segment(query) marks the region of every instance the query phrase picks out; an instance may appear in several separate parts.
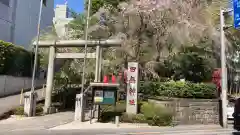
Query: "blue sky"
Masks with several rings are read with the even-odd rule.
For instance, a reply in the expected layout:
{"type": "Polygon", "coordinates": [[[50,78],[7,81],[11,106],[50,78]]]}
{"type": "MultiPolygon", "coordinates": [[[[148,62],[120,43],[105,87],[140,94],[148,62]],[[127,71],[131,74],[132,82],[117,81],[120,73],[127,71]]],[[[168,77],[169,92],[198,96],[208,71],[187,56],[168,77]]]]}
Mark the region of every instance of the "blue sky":
{"type": "MultiPolygon", "coordinates": [[[[79,12],[83,12],[84,10],[84,0],[68,0],[68,3],[69,7],[73,9],[74,11],[79,12]]],[[[65,0],[55,0],[55,7],[56,5],[57,4],[64,4],[65,2],[65,0]]]]}

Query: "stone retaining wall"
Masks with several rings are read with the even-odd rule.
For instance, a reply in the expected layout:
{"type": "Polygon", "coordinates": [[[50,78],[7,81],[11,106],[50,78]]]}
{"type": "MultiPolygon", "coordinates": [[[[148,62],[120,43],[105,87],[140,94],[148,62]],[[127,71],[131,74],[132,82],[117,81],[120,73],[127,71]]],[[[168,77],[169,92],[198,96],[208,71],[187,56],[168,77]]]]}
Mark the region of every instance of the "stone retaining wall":
{"type": "Polygon", "coordinates": [[[218,100],[197,99],[180,99],[164,100],[151,99],[147,100],[150,102],[154,102],[154,103],[163,105],[173,111],[175,115],[174,116],[174,122],[177,124],[219,124],[219,104],[218,100]]]}
{"type": "MultiPolygon", "coordinates": [[[[11,76],[4,75],[0,76],[0,97],[8,96],[9,95],[13,94],[20,93],[22,89],[30,89],[31,87],[32,78],[24,77],[17,77],[11,76]]],[[[46,82],[46,80],[44,79],[36,79],[35,82],[35,87],[40,87],[38,86],[42,87],[46,82]]]]}

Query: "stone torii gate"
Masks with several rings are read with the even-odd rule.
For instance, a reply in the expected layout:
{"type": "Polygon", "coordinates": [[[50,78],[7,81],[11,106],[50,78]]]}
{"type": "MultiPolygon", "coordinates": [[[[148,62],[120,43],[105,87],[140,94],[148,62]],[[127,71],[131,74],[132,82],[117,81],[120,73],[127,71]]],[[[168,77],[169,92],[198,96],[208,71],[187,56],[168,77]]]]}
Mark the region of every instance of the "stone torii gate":
{"type": "MultiPolygon", "coordinates": [[[[66,58],[72,59],[79,58],[84,58],[85,53],[56,53],[56,48],[63,48],[80,47],[84,47],[86,43],[88,48],[89,47],[96,47],[96,53],[87,53],[87,57],[85,58],[94,58],[96,59],[95,78],[95,82],[100,82],[101,71],[102,57],[102,48],[111,47],[117,47],[121,46],[121,40],[117,40],[113,39],[115,40],[70,40],[48,41],[40,41],[39,44],[39,48],[49,48],[49,55],[48,70],[47,74],[46,93],[45,100],[44,113],[47,114],[51,113],[51,103],[52,101],[51,96],[53,88],[54,70],[54,62],[56,58],[62,59],[61,58],[67,59],[66,58]]],[[[36,42],[32,44],[36,47],[36,42]]]]}

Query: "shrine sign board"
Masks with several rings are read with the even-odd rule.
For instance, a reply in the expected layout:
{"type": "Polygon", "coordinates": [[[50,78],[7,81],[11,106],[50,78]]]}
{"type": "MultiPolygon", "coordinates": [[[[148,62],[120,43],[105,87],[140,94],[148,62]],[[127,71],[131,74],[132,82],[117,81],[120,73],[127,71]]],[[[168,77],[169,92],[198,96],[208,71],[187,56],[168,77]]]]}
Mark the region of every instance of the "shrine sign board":
{"type": "Polygon", "coordinates": [[[94,102],[97,103],[102,103],[103,101],[103,90],[96,90],[94,94],[94,102]]]}
{"type": "Polygon", "coordinates": [[[99,83],[95,83],[93,87],[92,85],[93,94],[93,98],[94,104],[103,105],[115,105],[116,103],[117,95],[118,85],[120,84],[115,84],[99,83]],[[115,86],[110,86],[113,85],[115,86]]]}
{"type": "Polygon", "coordinates": [[[115,104],[116,101],[115,96],[115,92],[113,91],[104,91],[104,97],[102,105],[103,104],[115,104]]]}
{"type": "Polygon", "coordinates": [[[95,91],[94,102],[96,104],[110,105],[114,105],[116,101],[116,97],[114,96],[116,96],[116,92],[114,91],[107,91],[101,90],[97,90],[95,91]]]}
{"type": "Polygon", "coordinates": [[[127,81],[127,100],[126,109],[127,113],[136,114],[137,114],[137,99],[138,95],[137,95],[139,87],[139,64],[136,62],[129,62],[128,64],[127,81]]]}

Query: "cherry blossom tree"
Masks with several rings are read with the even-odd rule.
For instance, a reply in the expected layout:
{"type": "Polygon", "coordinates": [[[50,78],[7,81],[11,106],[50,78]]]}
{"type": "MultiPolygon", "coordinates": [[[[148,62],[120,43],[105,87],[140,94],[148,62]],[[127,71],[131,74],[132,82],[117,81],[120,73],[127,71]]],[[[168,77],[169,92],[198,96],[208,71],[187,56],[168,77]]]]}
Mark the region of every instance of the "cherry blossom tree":
{"type": "MultiPolygon", "coordinates": [[[[219,57],[219,32],[217,29],[217,23],[219,18],[213,13],[217,13],[220,5],[225,7],[226,3],[225,0],[216,1],[218,0],[131,0],[128,2],[121,2],[115,10],[106,6],[106,5],[98,10],[92,17],[99,21],[103,13],[105,16],[104,25],[100,25],[103,23],[95,23],[90,26],[90,39],[106,39],[110,38],[117,39],[123,39],[122,47],[118,48],[112,48],[104,49],[103,56],[104,60],[103,63],[104,69],[113,71],[120,70],[126,66],[128,61],[138,61],[145,74],[157,78],[164,72],[164,61],[168,59],[168,57],[173,56],[184,46],[198,46],[205,48],[206,52],[213,52],[202,54],[205,55],[212,55],[214,52],[216,59],[219,57]],[[208,44],[206,46],[200,43],[203,38],[208,39],[208,44]]],[[[84,24],[83,20],[76,19],[70,23],[75,31],[74,36],[79,38],[83,38],[82,34],[84,30],[84,24]],[[76,29],[78,25],[83,29],[76,29]],[[76,35],[80,33],[82,35],[76,35]]],[[[71,65],[75,72],[78,72],[82,64],[82,60],[74,60],[71,65]]],[[[94,61],[89,59],[89,72],[94,72],[94,61]]],[[[80,52],[84,50],[78,49],[74,51],[80,52]]],[[[93,47],[88,52],[96,50],[93,47]]]]}

